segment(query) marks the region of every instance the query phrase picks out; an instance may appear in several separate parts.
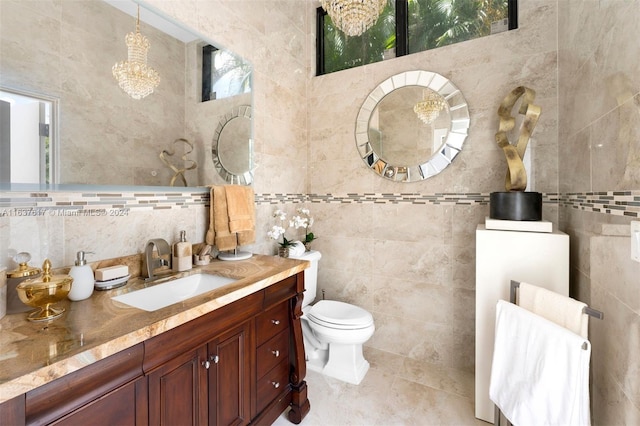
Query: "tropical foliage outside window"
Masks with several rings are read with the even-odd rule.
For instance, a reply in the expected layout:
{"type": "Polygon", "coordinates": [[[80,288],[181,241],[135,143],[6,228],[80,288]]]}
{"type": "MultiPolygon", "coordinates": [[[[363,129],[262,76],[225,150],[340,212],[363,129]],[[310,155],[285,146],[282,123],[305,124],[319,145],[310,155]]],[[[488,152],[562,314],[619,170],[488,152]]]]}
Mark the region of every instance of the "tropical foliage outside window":
{"type": "Polygon", "coordinates": [[[318,12],[318,59],[317,75],[324,74],[380,61],[386,57],[401,56],[489,35],[492,31],[492,23],[508,21],[508,29],[517,28],[517,0],[388,0],[387,6],[374,26],[360,36],[349,37],[333,26],[330,17],[319,7],[318,12]]]}
{"type": "Polygon", "coordinates": [[[235,55],[227,51],[218,49],[210,45],[202,47],[203,57],[202,101],[225,98],[234,96],[251,91],[251,65],[242,58],[235,55]]]}

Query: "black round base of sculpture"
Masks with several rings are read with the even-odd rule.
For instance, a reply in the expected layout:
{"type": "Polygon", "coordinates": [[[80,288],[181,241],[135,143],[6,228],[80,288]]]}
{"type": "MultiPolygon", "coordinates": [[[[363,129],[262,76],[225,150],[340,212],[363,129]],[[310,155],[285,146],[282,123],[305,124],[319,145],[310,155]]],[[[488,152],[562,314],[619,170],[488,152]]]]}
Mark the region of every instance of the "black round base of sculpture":
{"type": "Polygon", "coordinates": [[[542,218],[542,194],[537,192],[494,192],[490,194],[490,219],[522,221],[540,221],[542,218]]]}

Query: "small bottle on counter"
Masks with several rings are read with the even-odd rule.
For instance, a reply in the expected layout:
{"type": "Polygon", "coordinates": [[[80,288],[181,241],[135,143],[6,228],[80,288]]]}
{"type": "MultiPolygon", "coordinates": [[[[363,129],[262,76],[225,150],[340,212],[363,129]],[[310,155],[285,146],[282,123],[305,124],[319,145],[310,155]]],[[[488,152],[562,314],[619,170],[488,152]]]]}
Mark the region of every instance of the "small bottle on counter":
{"type": "Polygon", "coordinates": [[[192,247],[191,243],[187,242],[186,237],[186,231],[180,231],[180,241],[174,244],[172,252],[172,266],[174,271],[179,272],[188,270],[192,268],[192,247]]]}
{"type": "Polygon", "coordinates": [[[68,295],[68,298],[73,301],[80,301],[88,298],[93,294],[95,280],[94,279],[94,274],[91,266],[86,263],[85,255],[92,252],[78,251],[75,265],[70,269],[69,274],[73,279],[72,285],[68,295]]]}

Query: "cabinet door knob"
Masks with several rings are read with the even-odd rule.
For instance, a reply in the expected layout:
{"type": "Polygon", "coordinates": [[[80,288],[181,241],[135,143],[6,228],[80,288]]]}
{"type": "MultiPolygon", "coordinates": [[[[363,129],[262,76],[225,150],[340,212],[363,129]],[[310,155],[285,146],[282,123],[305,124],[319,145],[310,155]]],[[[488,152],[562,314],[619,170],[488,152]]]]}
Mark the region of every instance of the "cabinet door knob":
{"type": "Polygon", "coordinates": [[[274,381],[271,382],[274,388],[279,388],[280,385],[279,382],[272,382],[274,381]]]}
{"type": "Polygon", "coordinates": [[[202,364],[206,369],[209,369],[210,365],[210,363],[207,359],[207,361],[203,361],[202,364]]]}
{"type": "Polygon", "coordinates": [[[274,325],[278,325],[280,324],[280,320],[272,320],[274,319],[271,320],[274,325]]]}
{"type": "Polygon", "coordinates": [[[273,352],[272,350],[272,354],[276,357],[279,357],[280,353],[279,350],[275,350],[273,352]]]}
{"type": "Polygon", "coordinates": [[[217,364],[219,362],[219,358],[218,355],[210,355],[209,360],[212,361],[217,364]]]}

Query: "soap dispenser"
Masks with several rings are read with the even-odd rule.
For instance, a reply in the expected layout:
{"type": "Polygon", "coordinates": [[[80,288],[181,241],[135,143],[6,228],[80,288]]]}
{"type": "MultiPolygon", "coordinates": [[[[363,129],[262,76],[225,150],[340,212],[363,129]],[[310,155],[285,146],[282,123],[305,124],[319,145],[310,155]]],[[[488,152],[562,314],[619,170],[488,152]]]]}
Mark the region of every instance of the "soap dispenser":
{"type": "Polygon", "coordinates": [[[86,262],[85,255],[93,252],[78,251],[75,265],[70,269],[69,274],[73,279],[73,283],[70,291],[68,295],[68,298],[73,301],[78,301],[86,299],[92,295],[94,288],[94,276],[92,268],[86,262]]]}
{"type": "Polygon", "coordinates": [[[172,252],[172,261],[173,271],[180,272],[188,270],[192,268],[192,248],[191,243],[186,241],[186,231],[180,231],[180,241],[174,244],[172,252]]]}

